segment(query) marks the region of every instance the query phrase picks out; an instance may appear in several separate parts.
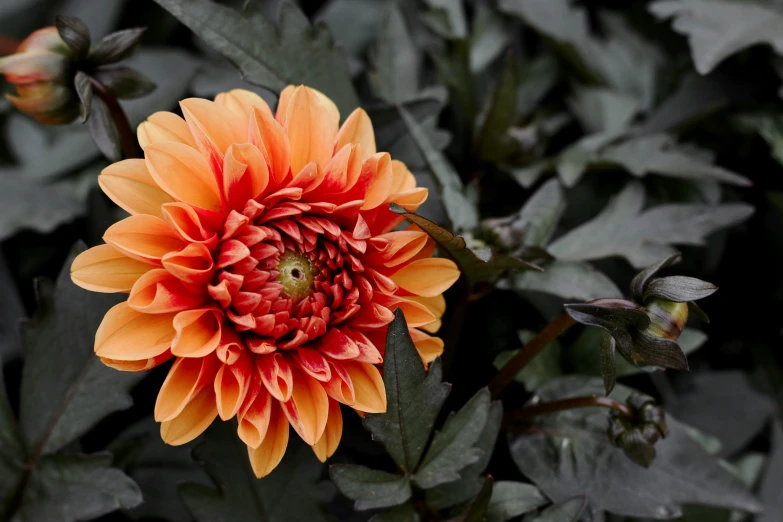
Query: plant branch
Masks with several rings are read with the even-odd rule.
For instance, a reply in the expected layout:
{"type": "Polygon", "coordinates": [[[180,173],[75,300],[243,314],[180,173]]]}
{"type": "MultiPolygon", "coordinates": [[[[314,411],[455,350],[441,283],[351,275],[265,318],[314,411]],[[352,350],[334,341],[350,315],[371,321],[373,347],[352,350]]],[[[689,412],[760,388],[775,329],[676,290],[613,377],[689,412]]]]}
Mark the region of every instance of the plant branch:
{"type": "Polygon", "coordinates": [[[592,396],[565,399],[528,406],[507,414],[507,420],[512,423],[523,422],[528,422],[538,416],[573,409],[591,407],[602,407],[611,409],[630,419],[636,418],[635,411],[628,405],[607,397],[600,396],[596,397],[592,396]]]}
{"type": "Polygon", "coordinates": [[[104,85],[94,78],[90,76],[90,83],[94,92],[107,106],[119,133],[123,152],[125,159],[136,158],[141,158],[142,156],[135,137],[126,114],[117,99],[104,85]]]}

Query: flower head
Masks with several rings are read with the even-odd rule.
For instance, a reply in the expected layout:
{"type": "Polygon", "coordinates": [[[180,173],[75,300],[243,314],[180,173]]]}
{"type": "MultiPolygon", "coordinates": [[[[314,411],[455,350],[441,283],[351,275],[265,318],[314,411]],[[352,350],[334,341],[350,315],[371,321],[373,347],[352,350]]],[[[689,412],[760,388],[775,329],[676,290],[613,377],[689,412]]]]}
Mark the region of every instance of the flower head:
{"type": "Polygon", "coordinates": [[[263,477],[278,464],[286,448],[290,424],[322,461],[335,451],[343,428],[339,402],[361,412],[383,412],[387,406],[381,375],[386,329],[396,307],[405,313],[413,340],[425,362],[442,352],[442,341],[429,335],[438,329],[445,306],[442,294],[460,275],[450,260],[431,257],[436,247],[429,236],[414,227],[395,231],[403,219],[387,209],[391,201],[413,211],[428,197],[404,164],[376,151],[372,125],[365,111],[357,108],[340,127],[338,109],[326,96],[310,88],[289,86],[282,92],[275,116],[259,96],[241,89],[221,94],[213,101],[192,98],[180,102],[185,119],[168,112],[154,113],[137,131],[146,158],[122,161],[105,168],[98,181],[106,194],[132,215],[110,227],[103,236],[107,244],[86,251],[73,262],[72,279],[84,288],[104,292],[129,292],[128,300],[109,310],[96,335],[95,350],[105,364],[121,370],[140,371],[175,358],[154,409],[165,442],[182,445],[199,435],[217,416],[224,420],[237,416],[239,437],[247,444],[254,473],[263,477]]]}
{"type": "Polygon", "coordinates": [[[58,124],[71,122],[78,114],[80,103],[72,84],[71,72],[73,57],[71,48],[61,39],[56,27],[47,27],[31,33],[20,45],[15,54],[0,58],[0,73],[4,74],[7,81],[16,87],[16,95],[6,94],[7,99],[21,111],[46,124],[58,124]]]}

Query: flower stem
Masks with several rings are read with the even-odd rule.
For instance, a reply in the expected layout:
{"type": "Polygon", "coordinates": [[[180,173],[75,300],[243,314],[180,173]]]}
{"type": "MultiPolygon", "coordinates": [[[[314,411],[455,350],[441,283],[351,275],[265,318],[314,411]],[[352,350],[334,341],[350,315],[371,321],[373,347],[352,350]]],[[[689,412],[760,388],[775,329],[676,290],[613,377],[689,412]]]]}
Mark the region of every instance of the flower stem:
{"type": "Polygon", "coordinates": [[[498,397],[506,387],[525,366],[533,359],[548,345],[572,326],[577,323],[566,314],[562,314],[543,329],[512,358],[504,365],[489,384],[489,389],[493,398],[498,397]]]}
{"type": "Polygon", "coordinates": [[[596,397],[592,396],[584,396],[537,404],[525,407],[518,410],[507,415],[507,420],[513,423],[522,422],[527,422],[536,417],[541,415],[579,408],[594,407],[602,407],[614,410],[626,417],[631,419],[635,418],[635,414],[632,408],[625,404],[610,398],[600,396],[596,397]]]}
{"type": "Polygon", "coordinates": [[[94,92],[107,106],[119,133],[121,143],[125,159],[136,158],[141,158],[141,152],[137,145],[136,139],[132,130],[127,116],[116,98],[104,85],[94,78],[90,76],[90,82],[94,92]]]}

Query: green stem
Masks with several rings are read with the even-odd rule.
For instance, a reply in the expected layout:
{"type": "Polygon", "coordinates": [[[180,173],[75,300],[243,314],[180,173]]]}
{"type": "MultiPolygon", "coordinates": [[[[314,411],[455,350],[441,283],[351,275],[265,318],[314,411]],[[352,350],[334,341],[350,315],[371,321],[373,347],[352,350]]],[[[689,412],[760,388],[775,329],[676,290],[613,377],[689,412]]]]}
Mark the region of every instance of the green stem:
{"type": "Polygon", "coordinates": [[[611,409],[630,419],[635,418],[635,414],[632,408],[625,404],[610,398],[600,396],[596,397],[592,396],[586,396],[566,399],[532,405],[507,414],[507,420],[512,423],[524,423],[528,422],[534,418],[541,415],[579,408],[594,407],[602,407],[611,409]]]}
{"type": "Polygon", "coordinates": [[[128,118],[117,99],[105,86],[94,78],[90,76],[90,82],[94,92],[107,106],[119,133],[124,157],[125,159],[136,158],[142,158],[141,152],[137,144],[136,138],[130,125],[128,118]]]}

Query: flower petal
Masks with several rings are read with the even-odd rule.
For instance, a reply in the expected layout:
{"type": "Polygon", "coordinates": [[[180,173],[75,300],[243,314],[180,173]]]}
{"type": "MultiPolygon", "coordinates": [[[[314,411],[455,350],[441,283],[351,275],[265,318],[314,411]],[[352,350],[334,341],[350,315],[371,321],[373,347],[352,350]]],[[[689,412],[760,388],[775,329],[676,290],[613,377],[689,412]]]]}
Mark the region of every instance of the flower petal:
{"type": "Polygon", "coordinates": [[[263,193],[269,182],[269,171],[266,160],[260,150],[255,146],[249,143],[231,145],[225,155],[223,169],[223,186],[224,196],[230,209],[242,211],[249,199],[254,199],[263,193]]]}
{"type": "Polygon", "coordinates": [[[331,158],[339,121],[339,114],[335,120],[334,115],[322,102],[316,92],[304,86],[295,88],[286,109],[285,129],[291,146],[291,170],[294,175],[298,174],[309,162],[314,161],[321,167],[325,166],[331,158]]]}
{"type": "Polygon", "coordinates": [[[300,370],[293,370],[294,382],[292,397],[287,401],[280,404],[291,425],[308,445],[314,445],[323,435],[327,422],[329,403],[328,397],[320,383],[300,370]]]}
{"type": "Polygon", "coordinates": [[[223,313],[218,308],[203,308],[192,310],[188,310],[177,313],[173,320],[173,324],[176,334],[172,342],[171,352],[178,357],[190,357],[197,358],[204,357],[214,352],[220,343],[222,336],[222,327],[223,313]]]}
{"type": "Polygon", "coordinates": [[[274,186],[279,186],[283,184],[289,173],[290,163],[290,144],[286,132],[278,122],[268,113],[260,108],[255,107],[249,122],[248,141],[257,147],[265,158],[274,186]]]}
{"type": "Polygon", "coordinates": [[[217,409],[215,401],[215,393],[213,388],[208,386],[202,389],[183,409],[177,416],[161,423],[161,437],[168,445],[181,445],[191,441],[205,431],[217,416],[217,409]]]}
{"type": "Polygon", "coordinates": [[[426,297],[433,297],[441,294],[450,287],[459,279],[460,271],[453,261],[443,258],[427,258],[414,261],[399,270],[391,276],[392,280],[403,289],[413,294],[426,297]]]}
{"type": "Polygon", "coordinates": [[[257,478],[262,478],[269,474],[280,462],[284,455],[288,443],[289,433],[289,423],[277,402],[273,401],[272,409],[270,418],[269,427],[263,441],[258,448],[254,449],[249,447],[248,449],[251,466],[257,478]]]}
{"type": "Polygon", "coordinates": [[[168,350],[162,354],[148,359],[136,361],[123,361],[101,357],[101,362],[107,366],[121,371],[138,372],[148,370],[160,365],[172,358],[172,353],[168,350]]]}
{"type": "Polygon", "coordinates": [[[355,401],[352,407],[359,411],[369,413],[382,413],[386,411],[387,406],[387,402],[383,380],[379,370],[373,365],[366,363],[350,361],[344,361],[342,363],[352,382],[355,394],[355,401]]]}
{"type": "Polygon", "coordinates": [[[138,279],[132,288],[127,302],[130,307],[140,312],[151,314],[177,312],[194,308],[204,302],[206,294],[195,294],[190,292],[179,279],[164,269],[155,269],[148,272],[138,279]]]}
{"type": "Polygon", "coordinates": [[[234,89],[227,92],[219,93],[214,100],[216,104],[225,108],[240,117],[247,123],[253,111],[256,107],[272,116],[271,110],[267,102],[256,93],[243,89],[234,89]]]}
{"type": "Polygon", "coordinates": [[[292,394],[294,385],[292,372],[291,368],[283,354],[278,353],[259,355],[256,359],[256,366],[260,374],[263,383],[272,396],[279,401],[283,402],[289,400],[292,394]]]}
{"type": "Polygon", "coordinates": [[[213,172],[218,173],[222,170],[223,158],[226,151],[231,144],[245,141],[247,121],[220,104],[202,98],[188,98],[180,102],[180,106],[191,133],[195,139],[197,147],[207,161],[213,172]]]}
{"type": "Polygon", "coordinates": [[[254,377],[251,391],[247,395],[245,401],[238,414],[238,435],[243,442],[251,448],[258,448],[264,439],[267,433],[270,424],[273,402],[276,402],[261,383],[259,377],[254,377]]]}
{"type": "Polygon", "coordinates": [[[146,149],[148,145],[159,142],[166,141],[171,141],[185,144],[195,148],[196,144],[185,120],[181,117],[173,113],[164,111],[160,111],[152,114],[145,121],[140,124],[137,130],[137,138],[142,149],[146,149]]]}
{"type": "MultiPolygon", "coordinates": [[[[145,150],[146,163],[150,173],[159,186],[176,199],[202,209],[217,211],[221,210],[220,194],[215,176],[209,165],[202,155],[195,149],[185,144],[173,142],[158,142],[147,146],[145,150]]],[[[222,169],[222,154],[220,160],[220,169],[222,169]]]]}
{"type": "Polygon", "coordinates": [[[338,401],[330,400],[329,405],[328,418],[326,428],[323,434],[316,444],[312,446],[317,458],[322,462],[333,455],[337,448],[341,438],[343,426],[342,415],[338,401]]]}
{"type": "MultiPolygon", "coordinates": [[[[172,366],[159,392],[156,402],[154,412],[155,420],[159,422],[171,420],[178,416],[193,398],[205,387],[212,389],[219,363],[216,357],[212,356],[198,359],[188,358],[178,358],[172,366]]],[[[214,402],[214,392],[212,396],[214,402]]]]}
{"type": "Polygon", "coordinates": [[[234,364],[222,364],[215,378],[214,385],[219,416],[223,420],[229,420],[239,411],[250,389],[253,372],[253,359],[246,350],[234,364]]]}
{"type": "Polygon", "coordinates": [[[361,108],[357,108],[349,115],[340,128],[336,137],[334,151],[338,151],[347,144],[355,144],[360,146],[362,162],[376,153],[376,143],[372,123],[367,113],[361,108]]]}
{"type": "Polygon", "coordinates": [[[159,218],[147,215],[136,215],[124,219],[116,223],[107,229],[103,237],[106,242],[129,257],[147,263],[158,266],[162,266],[161,259],[165,254],[182,249],[186,245],[177,234],[166,222],[159,218]]]}
{"type": "Polygon", "coordinates": [[[178,252],[171,252],[163,256],[162,261],[163,267],[170,273],[184,282],[190,285],[201,286],[206,286],[212,279],[214,272],[214,262],[210,251],[203,243],[190,243],[183,249],[178,252]]]}
{"type": "Polygon", "coordinates": [[[131,258],[109,245],[99,245],[83,252],[74,259],[70,271],[72,281],[79,286],[88,290],[99,292],[129,292],[136,280],[153,268],[151,265],[131,258]]]}
{"type": "Polygon", "coordinates": [[[113,164],[105,168],[98,177],[98,183],[105,194],[121,208],[131,214],[146,214],[161,217],[161,205],[175,201],[172,197],[158,186],[150,174],[143,159],[128,159],[113,164]]]}
{"type": "Polygon", "coordinates": [[[409,328],[409,332],[416,348],[425,363],[430,363],[443,353],[444,348],[444,344],[443,340],[437,337],[433,337],[415,328],[409,328]]]}
{"type": "Polygon", "coordinates": [[[95,352],[98,356],[121,361],[141,361],[159,356],[168,350],[176,333],[173,324],[174,314],[144,314],[132,309],[125,301],[116,305],[107,312],[95,335],[95,352]]]}

